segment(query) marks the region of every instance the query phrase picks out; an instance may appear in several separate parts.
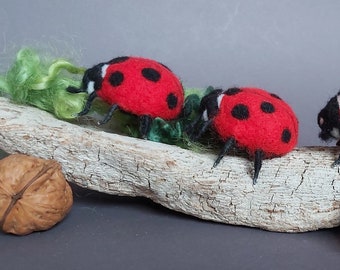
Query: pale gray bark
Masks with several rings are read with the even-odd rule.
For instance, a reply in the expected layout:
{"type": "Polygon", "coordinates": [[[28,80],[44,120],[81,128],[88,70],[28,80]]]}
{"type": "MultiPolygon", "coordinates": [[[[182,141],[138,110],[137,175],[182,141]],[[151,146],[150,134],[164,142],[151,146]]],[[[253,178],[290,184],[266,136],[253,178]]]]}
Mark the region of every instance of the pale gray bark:
{"type": "Polygon", "coordinates": [[[300,147],[283,157],[264,161],[257,185],[252,184],[252,162],[245,158],[232,156],[225,157],[217,168],[211,169],[217,154],[199,153],[173,146],[117,135],[94,129],[82,127],[58,120],[51,115],[36,108],[12,104],[6,98],[0,98],[0,148],[10,153],[19,152],[59,161],[68,180],[86,188],[115,195],[140,196],[146,197],[168,208],[204,219],[223,223],[256,227],[272,231],[299,232],[334,227],[340,225],[340,170],[330,166],[340,153],[335,147],[300,147]]]}

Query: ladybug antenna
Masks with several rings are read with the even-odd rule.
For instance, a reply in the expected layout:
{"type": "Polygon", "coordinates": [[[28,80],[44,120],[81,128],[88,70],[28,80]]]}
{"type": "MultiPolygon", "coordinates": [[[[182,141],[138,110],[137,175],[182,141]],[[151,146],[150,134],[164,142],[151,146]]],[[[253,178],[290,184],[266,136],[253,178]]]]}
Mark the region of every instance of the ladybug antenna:
{"type": "Polygon", "coordinates": [[[226,142],[222,149],[221,150],[219,154],[217,159],[216,160],[213,165],[213,168],[217,166],[220,162],[226,153],[230,151],[229,150],[235,146],[236,142],[237,141],[233,138],[229,138],[226,142]]]}
{"type": "Polygon", "coordinates": [[[259,149],[255,151],[255,156],[254,167],[254,171],[253,184],[254,186],[257,182],[258,177],[262,166],[262,162],[264,155],[263,151],[260,149],[259,149]]]}
{"type": "Polygon", "coordinates": [[[85,92],[82,88],[74,87],[75,86],[70,86],[66,88],[67,92],[72,93],[78,93],[85,92]]]}

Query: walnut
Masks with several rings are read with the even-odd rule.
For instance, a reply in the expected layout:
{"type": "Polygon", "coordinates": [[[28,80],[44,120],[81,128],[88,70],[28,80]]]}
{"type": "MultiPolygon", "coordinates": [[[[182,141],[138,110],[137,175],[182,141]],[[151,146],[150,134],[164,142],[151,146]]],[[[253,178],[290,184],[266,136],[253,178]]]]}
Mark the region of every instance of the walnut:
{"type": "Polygon", "coordinates": [[[36,231],[47,230],[63,219],[70,210],[73,203],[73,197],[71,188],[65,179],[62,173],[60,164],[53,160],[46,160],[20,154],[14,154],[0,160],[0,228],[5,232],[20,235],[24,235],[36,231]]]}

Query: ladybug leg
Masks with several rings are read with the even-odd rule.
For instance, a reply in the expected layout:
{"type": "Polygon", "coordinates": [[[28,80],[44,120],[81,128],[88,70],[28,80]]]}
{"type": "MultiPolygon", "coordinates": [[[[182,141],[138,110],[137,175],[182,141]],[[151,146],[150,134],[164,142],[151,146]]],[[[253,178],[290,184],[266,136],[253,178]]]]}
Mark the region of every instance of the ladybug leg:
{"type": "Polygon", "coordinates": [[[99,121],[98,124],[101,125],[105,124],[111,119],[114,112],[118,109],[118,105],[117,104],[113,104],[115,105],[112,105],[110,109],[106,115],[105,115],[103,120],[99,121]]]}
{"type": "Polygon", "coordinates": [[[213,121],[213,119],[208,119],[210,120],[205,121],[201,127],[198,131],[198,133],[192,138],[195,140],[196,140],[201,137],[204,132],[205,134],[205,131],[209,128],[213,121]]]}
{"type": "Polygon", "coordinates": [[[150,116],[146,115],[143,115],[139,117],[140,125],[139,129],[140,131],[141,137],[144,139],[146,139],[149,132],[151,128],[151,125],[153,120],[150,116]]]}
{"type": "Polygon", "coordinates": [[[217,166],[220,162],[226,153],[230,151],[229,150],[235,146],[236,142],[237,141],[233,138],[229,138],[226,142],[222,149],[221,150],[218,157],[214,163],[213,166],[213,168],[217,166]]]}
{"type": "Polygon", "coordinates": [[[187,124],[184,130],[187,134],[188,134],[189,138],[193,140],[194,135],[196,127],[201,119],[201,116],[197,117],[196,116],[196,120],[195,118],[191,123],[187,124]]]}
{"type": "Polygon", "coordinates": [[[92,92],[88,97],[88,98],[84,107],[82,111],[78,113],[78,116],[81,116],[87,114],[90,110],[92,103],[97,96],[96,92],[92,92]]]}
{"type": "Polygon", "coordinates": [[[199,139],[202,135],[209,127],[212,124],[213,120],[214,119],[207,119],[209,120],[205,121],[196,134],[195,133],[196,127],[195,126],[197,126],[200,119],[198,119],[198,121],[196,123],[193,129],[192,135],[190,137],[191,139],[195,141],[195,140],[199,139]]]}
{"type": "Polygon", "coordinates": [[[260,149],[259,149],[255,151],[255,155],[254,168],[253,185],[254,185],[258,182],[257,181],[261,167],[262,167],[262,162],[264,155],[263,151],[260,149]]]}

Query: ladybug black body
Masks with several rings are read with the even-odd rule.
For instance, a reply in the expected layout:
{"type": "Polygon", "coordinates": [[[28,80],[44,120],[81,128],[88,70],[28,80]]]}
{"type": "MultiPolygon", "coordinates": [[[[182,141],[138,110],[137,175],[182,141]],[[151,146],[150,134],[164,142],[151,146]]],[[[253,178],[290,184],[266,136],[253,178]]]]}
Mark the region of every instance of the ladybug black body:
{"type": "Polygon", "coordinates": [[[201,99],[200,116],[193,124],[193,138],[197,139],[204,133],[207,128],[211,126],[225,143],[213,167],[217,166],[225,154],[233,147],[243,148],[255,159],[254,170],[253,183],[256,183],[262,164],[262,159],[281,156],[289,152],[295,147],[298,137],[298,121],[290,106],[277,96],[261,89],[255,88],[231,88],[227,90],[216,89],[201,99]]]}
{"type": "MultiPolygon", "coordinates": [[[[340,90],[336,95],[329,100],[326,105],[319,113],[317,119],[318,124],[321,130],[319,136],[322,140],[327,141],[333,139],[337,139],[337,145],[340,146],[340,90]]],[[[340,154],[338,159],[334,162],[332,166],[340,165],[340,154]]]]}
{"type": "Polygon", "coordinates": [[[98,64],[84,72],[81,89],[70,87],[66,90],[73,93],[86,92],[89,94],[85,108],[77,115],[84,115],[88,113],[91,107],[93,101],[97,96],[112,106],[100,124],[104,124],[110,120],[114,112],[118,109],[138,116],[140,120],[140,132],[143,138],[146,137],[153,119],[159,117],[165,120],[171,120],[177,118],[182,110],[184,99],[184,91],[180,81],[172,72],[169,68],[162,64],[153,60],[139,57],[129,57],[125,56],[115,58],[107,62],[98,64]]]}

